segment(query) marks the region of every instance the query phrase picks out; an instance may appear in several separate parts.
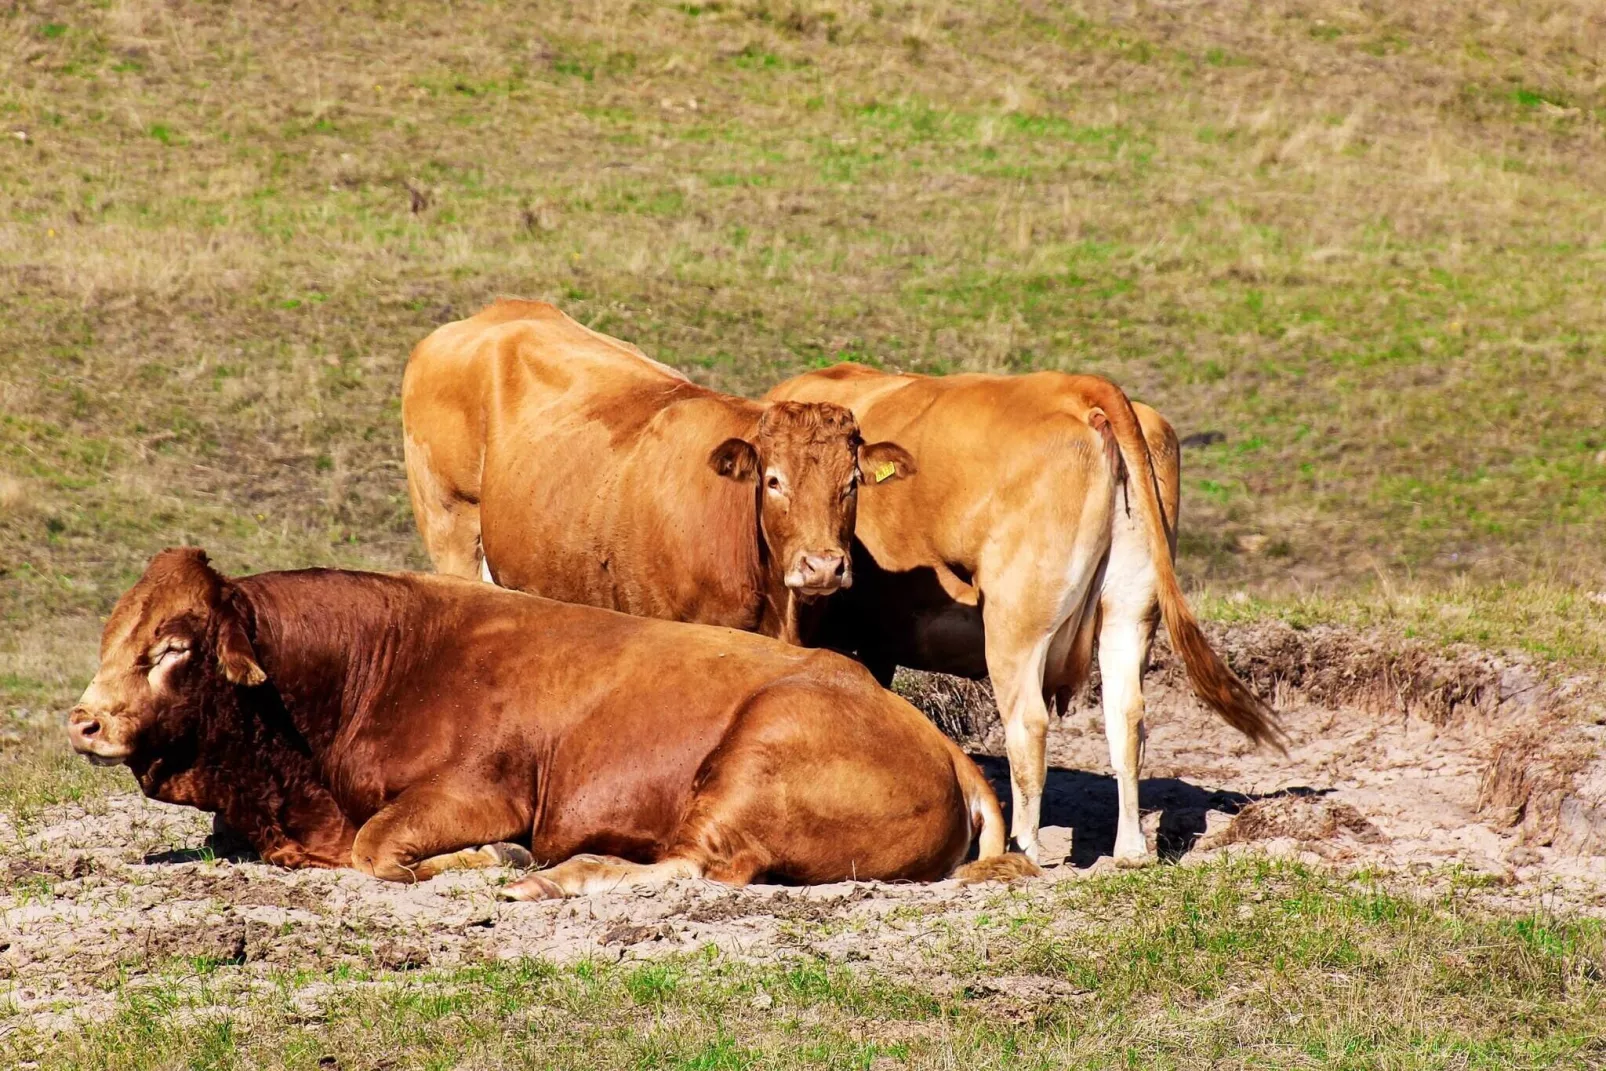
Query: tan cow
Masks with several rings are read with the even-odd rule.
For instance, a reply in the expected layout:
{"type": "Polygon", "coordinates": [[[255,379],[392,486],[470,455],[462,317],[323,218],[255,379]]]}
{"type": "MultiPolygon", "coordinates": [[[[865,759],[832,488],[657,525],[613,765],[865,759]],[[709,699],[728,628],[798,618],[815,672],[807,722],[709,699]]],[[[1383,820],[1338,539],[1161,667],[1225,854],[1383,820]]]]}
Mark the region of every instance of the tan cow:
{"type": "Polygon", "coordinates": [[[758,403],[701,387],[628,344],[592,331],[545,303],[501,300],[470,319],[444,325],[415,347],[404,376],[402,406],[409,487],[418,527],[436,570],[557,598],[663,619],[726,625],[802,643],[814,601],[852,583],[850,549],[862,468],[894,480],[914,472],[909,456],[893,443],[863,444],[851,412],[830,403],[758,403]]]}
{"type": "Polygon", "coordinates": [[[1116,862],[1132,866],[1152,860],[1139,824],[1138,781],[1144,735],[1142,678],[1156,625],[1162,617],[1197,695],[1256,743],[1279,738],[1270,708],[1241,683],[1210,647],[1181,594],[1173,569],[1180,457],[1175,432],[1155,410],[1133,406],[1117,386],[1099,377],[1046,372],[1012,377],[970,374],[938,378],[890,374],[848,363],[788,380],[769,393],[771,399],[837,403],[851,408],[868,435],[897,437],[921,466],[920,478],[866,497],[856,530],[865,552],[852,598],[832,606],[819,641],[857,653],[884,683],[898,665],[991,679],[1005,728],[1013,791],[1012,835],[1024,852],[1037,859],[1049,705],[1064,707],[1089,676],[1096,635],[1105,723],[1119,798],[1116,862]]]}
{"type": "Polygon", "coordinates": [[[1008,878],[1037,872],[1023,856],[1004,854],[1005,828],[998,800],[973,762],[907,703],[880,688],[864,668],[832,652],[800,649],[741,631],[656,621],[543,599],[456,578],[312,570],[226,579],[194,548],[160,553],[114,610],[103,633],[99,669],[68,721],[73,748],[96,763],[128,765],[146,796],[215,812],[271,862],[290,867],[354,867],[381,879],[416,882],[446,869],[537,861],[553,865],[506,888],[514,899],[541,899],[701,877],[729,883],[1008,878]],[[977,861],[960,866],[979,837],[977,861]]]}

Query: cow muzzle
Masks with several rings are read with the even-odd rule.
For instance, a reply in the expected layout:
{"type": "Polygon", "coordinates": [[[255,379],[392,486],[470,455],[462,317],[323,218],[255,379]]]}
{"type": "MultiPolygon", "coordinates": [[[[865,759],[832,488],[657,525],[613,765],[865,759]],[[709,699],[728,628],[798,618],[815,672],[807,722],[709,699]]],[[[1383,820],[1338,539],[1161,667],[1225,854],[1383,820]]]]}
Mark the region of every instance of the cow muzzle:
{"type": "Polygon", "coordinates": [[[110,741],[105,731],[106,719],[79,706],[70,713],[68,721],[68,733],[70,744],[76,752],[86,757],[93,765],[112,766],[120,764],[128,758],[131,750],[124,745],[110,741]]]}
{"type": "Polygon", "coordinates": [[[793,566],[786,574],[784,580],[787,587],[808,598],[825,596],[852,586],[852,575],[846,555],[836,552],[809,552],[799,555],[793,566]]]}

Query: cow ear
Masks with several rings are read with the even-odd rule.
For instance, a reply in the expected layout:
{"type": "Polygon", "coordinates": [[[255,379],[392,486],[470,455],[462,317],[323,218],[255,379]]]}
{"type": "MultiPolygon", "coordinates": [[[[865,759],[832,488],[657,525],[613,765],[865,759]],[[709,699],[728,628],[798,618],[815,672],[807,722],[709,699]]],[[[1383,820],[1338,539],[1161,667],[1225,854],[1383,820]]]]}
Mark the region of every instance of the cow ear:
{"type": "Polygon", "coordinates": [[[733,437],[725,440],[710,453],[709,462],[712,469],[721,476],[741,481],[749,480],[757,474],[759,467],[758,454],[753,445],[745,440],[733,437]]]}
{"type": "Polygon", "coordinates": [[[919,470],[911,455],[899,445],[888,440],[876,443],[861,445],[858,454],[859,465],[862,481],[873,485],[893,479],[913,476],[919,470]]]}
{"type": "Polygon", "coordinates": [[[223,622],[219,631],[217,653],[219,664],[225,676],[230,682],[238,685],[255,686],[263,684],[266,680],[266,675],[257,662],[254,650],[240,618],[231,605],[222,610],[223,622]]]}

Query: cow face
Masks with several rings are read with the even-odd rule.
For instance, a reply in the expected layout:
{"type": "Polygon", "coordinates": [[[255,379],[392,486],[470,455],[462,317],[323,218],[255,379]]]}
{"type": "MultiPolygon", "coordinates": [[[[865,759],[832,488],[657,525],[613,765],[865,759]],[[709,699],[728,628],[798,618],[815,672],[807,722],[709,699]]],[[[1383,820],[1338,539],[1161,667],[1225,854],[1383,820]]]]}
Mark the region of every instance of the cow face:
{"type": "Polygon", "coordinates": [[[855,527],[857,496],[861,482],[882,483],[914,474],[914,461],[901,447],[889,442],[864,445],[852,411],[831,403],[783,402],[769,403],[759,420],[755,440],[727,439],[709,457],[714,470],[727,478],[758,481],[760,529],[772,563],[781,570],[785,586],[806,598],[816,598],[852,585],[850,550],[855,527]]]}
{"type": "Polygon", "coordinates": [[[164,551],[152,559],[142,579],[119,600],[102,634],[99,669],[69,717],[68,732],[73,749],[98,765],[147,765],[168,746],[191,735],[209,691],[220,686],[219,675],[232,684],[257,685],[265,680],[233,602],[228,583],[208,565],[205,553],[192,547],[164,551]]]}

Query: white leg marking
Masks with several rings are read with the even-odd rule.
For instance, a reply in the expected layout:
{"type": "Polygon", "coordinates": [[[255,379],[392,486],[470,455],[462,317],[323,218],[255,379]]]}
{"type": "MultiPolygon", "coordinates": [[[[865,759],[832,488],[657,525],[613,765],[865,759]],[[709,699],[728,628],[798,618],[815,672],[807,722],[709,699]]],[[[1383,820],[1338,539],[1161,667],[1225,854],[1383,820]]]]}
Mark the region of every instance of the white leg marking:
{"type": "Polygon", "coordinates": [[[1098,655],[1102,681],[1106,736],[1118,790],[1118,824],[1115,847],[1115,862],[1124,865],[1142,865],[1153,860],[1141,829],[1138,788],[1145,732],[1142,681],[1149,616],[1155,597],[1155,570],[1134,523],[1123,515],[1117,517],[1110,560],[1100,598],[1103,612],[1098,655]]]}
{"type": "Polygon", "coordinates": [[[1140,826],[1138,784],[1143,703],[1139,675],[1140,650],[1135,629],[1123,626],[1112,628],[1107,623],[1101,634],[1099,656],[1102,679],[1106,735],[1118,791],[1118,826],[1115,847],[1116,862],[1147,862],[1149,857],[1147,845],[1140,826]]]}

